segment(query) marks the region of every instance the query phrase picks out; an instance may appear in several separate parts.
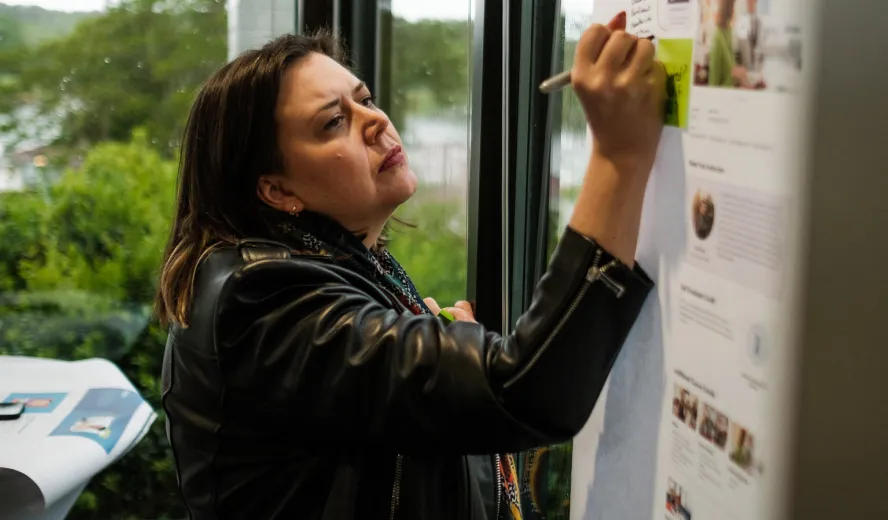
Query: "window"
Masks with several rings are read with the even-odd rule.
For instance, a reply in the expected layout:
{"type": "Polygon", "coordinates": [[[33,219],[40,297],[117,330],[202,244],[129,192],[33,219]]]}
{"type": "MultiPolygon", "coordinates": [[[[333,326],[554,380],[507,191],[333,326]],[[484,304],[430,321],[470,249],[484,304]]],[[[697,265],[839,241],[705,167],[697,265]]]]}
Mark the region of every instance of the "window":
{"type": "MultiPolygon", "coordinates": [[[[582,107],[569,88],[556,94],[551,147],[547,237],[549,257],[554,250],[562,231],[566,228],[576,201],[585,172],[591,150],[591,141],[582,107]]],[[[570,517],[573,444],[568,443],[530,451],[522,456],[523,473],[525,478],[524,487],[534,509],[532,518],[566,520],[570,517]]],[[[582,32],[591,24],[592,4],[588,2],[577,2],[563,1],[561,5],[556,33],[560,36],[554,69],[558,71],[571,69],[577,43],[582,32]]]]}
{"type": "MultiPolygon", "coordinates": [[[[158,412],[164,331],[150,321],[151,302],[173,205],[178,138],[197,87],[230,56],[295,27],[297,0],[230,0],[232,25],[222,0],[6,0],[0,8],[0,353],[68,359],[103,356],[121,366],[158,412]]],[[[347,17],[334,22],[379,44],[360,48],[372,70],[380,104],[400,133],[419,184],[418,192],[397,215],[413,225],[393,224],[391,250],[401,260],[422,294],[446,306],[467,296],[467,217],[474,6],[478,0],[441,1],[389,0],[373,2],[335,0],[314,16],[347,17]],[[377,19],[365,15],[381,5],[376,32],[367,30],[377,19]],[[348,18],[348,4],[359,17],[348,18]]],[[[95,479],[79,499],[69,518],[185,517],[161,418],[135,452],[95,479]]],[[[548,241],[551,252],[572,210],[591,145],[582,111],[573,95],[563,95],[553,129],[548,241]]],[[[539,514],[528,518],[568,519],[572,446],[568,444],[531,451],[521,457],[521,475],[539,514]]],[[[563,0],[560,17],[563,57],[555,68],[569,69],[577,39],[589,21],[591,1],[563,0]]],[[[503,254],[501,243],[485,243],[478,256],[503,254]]],[[[499,3],[490,1],[489,27],[501,23],[499,3]]],[[[507,44],[516,57],[519,39],[507,44]]],[[[486,40],[501,35],[485,27],[486,40]]],[[[514,130],[499,128],[476,136],[514,130]]]]}
{"type": "Polygon", "coordinates": [[[413,0],[392,0],[390,9],[381,13],[380,103],[400,133],[412,168],[419,178],[419,190],[399,213],[400,217],[416,225],[413,229],[396,225],[391,251],[401,260],[423,296],[434,298],[444,307],[466,298],[467,228],[467,198],[469,163],[469,107],[471,48],[471,2],[417,2],[413,0]]]}
{"type": "MultiPolygon", "coordinates": [[[[0,353],[68,359],[104,357],[118,364],[159,411],[159,378],[165,332],[150,320],[152,299],[173,206],[179,138],[196,88],[226,60],[227,18],[224,0],[147,1],[143,0],[51,0],[7,1],[0,5],[0,285],[0,353]]],[[[135,451],[94,479],[73,508],[70,518],[185,517],[161,419],[135,451]]]]}
{"type": "MultiPolygon", "coordinates": [[[[555,94],[560,100],[560,119],[552,125],[556,130],[552,143],[551,184],[549,206],[550,224],[549,229],[557,232],[549,234],[549,251],[552,252],[560,237],[559,232],[565,229],[575,204],[588,162],[591,151],[591,138],[583,111],[577,97],[567,88],[555,94]]],[[[563,62],[558,70],[568,70],[572,67],[575,50],[581,34],[592,22],[592,6],[575,2],[563,2],[560,17],[563,62]]]]}

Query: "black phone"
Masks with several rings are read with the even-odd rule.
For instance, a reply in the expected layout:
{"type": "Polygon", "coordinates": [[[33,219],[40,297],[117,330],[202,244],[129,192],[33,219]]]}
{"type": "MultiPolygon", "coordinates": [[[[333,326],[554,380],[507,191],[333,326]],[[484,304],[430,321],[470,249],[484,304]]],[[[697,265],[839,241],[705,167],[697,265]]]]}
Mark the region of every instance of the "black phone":
{"type": "Polygon", "coordinates": [[[19,418],[24,413],[25,404],[21,402],[16,402],[14,403],[0,403],[0,421],[5,420],[14,420],[19,418]]]}

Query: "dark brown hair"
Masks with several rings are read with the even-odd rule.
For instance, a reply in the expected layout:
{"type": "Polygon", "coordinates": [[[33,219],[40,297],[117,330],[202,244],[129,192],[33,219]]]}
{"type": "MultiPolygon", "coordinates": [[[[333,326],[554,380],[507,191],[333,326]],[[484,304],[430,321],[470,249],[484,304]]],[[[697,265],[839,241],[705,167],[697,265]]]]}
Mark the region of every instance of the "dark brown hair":
{"type": "Polygon", "coordinates": [[[312,53],[325,54],[346,66],[346,53],[335,37],[327,30],[307,35],[288,35],[277,38],[259,49],[246,52],[213,74],[199,92],[193,105],[186,125],[181,152],[175,217],[165,252],[155,304],[155,312],[163,324],[176,323],[187,326],[195,273],[202,258],[220,244],[233,243],[242,238],[268,236],[268,230],[261,216],[262,202],[255,192],[259,176],[282,168],[282,159],[277,144],[274,114],[282,77],[290,66],[312,53]]]}

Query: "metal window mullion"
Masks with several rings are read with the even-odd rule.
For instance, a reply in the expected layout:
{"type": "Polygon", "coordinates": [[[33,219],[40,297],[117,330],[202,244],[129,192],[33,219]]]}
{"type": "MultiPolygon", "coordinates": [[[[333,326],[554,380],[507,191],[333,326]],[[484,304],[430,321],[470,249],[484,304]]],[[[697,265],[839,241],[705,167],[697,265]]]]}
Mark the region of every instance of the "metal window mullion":
{"type": "Polygon", "coordinates": [[[539,82],[552,73],[556,42],[559,3],[539,0],[521,0],[520,45],[520,63],[517,112],[515,181],[516,185],[513,232],[511,291],[511,326],[529,305],[533,294],[533,286],[542,274],[545,256],[548,191],[551,118],[550,114],[553,100],[541,94],[538,89],[539,82]]]}
{"type": "Polygon", "coordinates": [[[508,329],[504,320],[503,289],[504,277],[493,275],[504,268],[503,225],[504,190],[503,155],[492,150],[502,150],[504,126],[502,97],[503,89],[502,17],[504,0],[476,0],[472,48],[471,135],[468,213],[468,262],[467,291],[469,299],[476,301],[476,317],[491,330],[503,332],[508,329]]]}
{"type": "Polygon", "coordinates": [[[501,145],[502,166],[501,171],[501,192],[502,202],[501,223],[502,235],[501,239],[502,257],[501,271],[502,285],[501,299],[502,313],[502,326],[504,331],[510,330],[513,324],[512,315],[512,306],[511,275],[513,271],[511,245],[513,238],[511,233],[513,214],[514,210],[511,206],[510,185],[512,172],[510,158],[510,144],[509,140],[510,118],[510,50],[512,42],[511,34],[510,0],[504,0],[502,8],[502,32],[503,36],[502,59],[502,79],[501,83],[502,95],[502,125],[501,130],[503,137],[501,145]]]}
{"type": "Polygon", "coordinates": [[[304,14],[304,0],[295,0],[296,7],[295,11],[294,30],[294,34],[303,34],[303,25],[305,17],[304,14]]]}
{"type": "MultiPolygon", "coordinates": [[[[348,48],[350,62],[354,71],[367,85],[370,91],[378,95],[383,94],[379,91],[381,80],[380,59],[385,57],[380,48],[380,29],[381,13],[380,0],[335,0],[332,11],[330,26],[343,37],[348,48]]],[[[383,102],[380,98],[380,105],[387,109],[383,102]]],[[[386,4],[390,13],[390,0],[386,4]]]]}

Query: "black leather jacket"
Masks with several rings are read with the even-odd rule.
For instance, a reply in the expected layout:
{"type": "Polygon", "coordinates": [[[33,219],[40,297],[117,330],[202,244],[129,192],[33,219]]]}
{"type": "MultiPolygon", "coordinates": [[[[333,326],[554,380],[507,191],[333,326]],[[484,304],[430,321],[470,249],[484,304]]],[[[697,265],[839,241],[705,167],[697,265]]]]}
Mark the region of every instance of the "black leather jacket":
{"type": "Polygon", "coordinates": [[[173,326],[163,359],[163,401],[182,494],[193,519],[494,519],[499,513],[501,496],[491,454],[514,452],[571,439],[586,422],[618,353],[652,285],[645,273],[617,264],[593,242],[568,229],[560,243],[526,313],[508,337],[488,332],[481,324],[458,322],[446,326],[434,317],[410,314],[392,295],[326,257],[295,257],[284,245],[250,240],[210,253],[198,270],[189,328],[173,326]]]}

